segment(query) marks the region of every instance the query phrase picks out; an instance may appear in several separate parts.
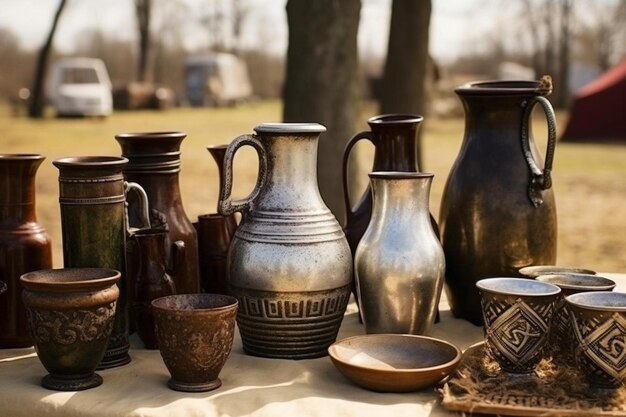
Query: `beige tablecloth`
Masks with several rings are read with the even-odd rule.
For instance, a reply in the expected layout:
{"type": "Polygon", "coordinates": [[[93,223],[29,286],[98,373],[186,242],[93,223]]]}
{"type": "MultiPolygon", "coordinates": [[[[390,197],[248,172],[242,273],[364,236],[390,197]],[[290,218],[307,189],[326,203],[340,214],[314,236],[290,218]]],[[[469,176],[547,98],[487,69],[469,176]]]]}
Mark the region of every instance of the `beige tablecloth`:
{"type": "MultiPolygon", "coordinates": [[[[40,380],[46,373],[32,349],[0,350],[0,417],[140,416],[177,417],[216,416],[296,416],[300,417],[315,416],[391,416],[395,417],[454,416],[440,406],[440,397],[435,387],[421,392],[402,394],[384,394],[367,391],[352,384],[337,371],[328,357],[318,359],[297,361],[258,358],[245,355],[238,334],[232,353],[220,375],[223,385],[215,391],[194,394],[171,391],[166,385],[169,376],[158,351],[141,350],[139,341],[133,336],[132,363],[126,366],[99,372],[105,381],[100,387],[80,392],[55,392],[40,387],[40,380]]],[[[482,340],[482,329],[452,317],[444,298],[441,303],[441,321],[433,327],[432,336],[448,340],[462,349],[482,340]]],[[[363,334],[363,328],[358,322],[355,305],[350,304],[337,339],[363,334]]],[[[626,275],[606,274],[618,282],[617,290],[626,291],[626,275]]]]}

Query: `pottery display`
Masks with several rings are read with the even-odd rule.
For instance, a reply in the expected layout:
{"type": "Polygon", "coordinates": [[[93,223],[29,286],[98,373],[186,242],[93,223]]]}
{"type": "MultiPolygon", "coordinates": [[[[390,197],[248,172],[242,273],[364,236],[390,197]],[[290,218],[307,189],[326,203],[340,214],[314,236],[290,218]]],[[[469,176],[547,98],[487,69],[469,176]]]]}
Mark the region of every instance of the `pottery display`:
{"type": "Polygon", "coordinates": [[[168,231],[160,229],[141,229],[133,233],[132,238],[135,242],[138,256],[137,263],[137,274],[132,281],[134,286],[131,301],[131,310],[136,321],[137,333],[147,349],[158,349],[154,328],[154,321],[151,304],[154,299],[170,295],[176,294],[176,289],[174,279],[181,270],[184,263],[185,247],[182,241],[173,242],[170,250],[166,247],[166,243],[168,231]]]}
{"type": "Polygon", "coordinates": [[[49,374],[42,379],[42,386],[51,390],[76,391],[92,388],[102,384],[102,378],[94,372],[104,355],[113,327],[116,310],[116,301],[120,293],[116,284],[122,276],[118,271],[100,268],[69,268],[33,271],[22,275],[20,280],[23,287],[23,298],[27,313],[30,332],[39,358],[49,374]]]}
{"type": "Polygon", "coordinates": [[[369,225],[358,246],[354,262],[358,300],[366,333],[388,333],[425,334],[429,332],[434,322],[442,289],[445,266],[444,254],[440,243],[432,228],[429,215],[429,197],[433,174],[406,172],[374,172],[369,174],[373,198],[372,216],[369,225]]]}
{"type": "MultiPolygon", "coordinates": [[[[351,251],[354,257],[359,242],[369,224],[372,211],[372,200],[371,188],[369,184],[360,198],[355,205],[350,204],[348,169],[349,157],[353,148],[359,141],[366,139],[374,145],[375,150],[372,171],[420,172],[418,165],[419,157],[418,130],[424,119],[422,115],[406,114],[389,114],[372,117],[367,121],[371,131],[365,131],[358,133],[350,139],[346,145],[343,156],[342,171],[343,190],[346,212],[346,223],[344,229],[351,251]]],[[[431,215],[431,222],[438,237],[438,227],[431,215]]]]}
{"type": "MultiPolygon", "coordinates": [[[[145,194],[138,185],[125,182],[121,171],[128,161],[126,158],[111,156],[83,156],[57,159],[53,163],[59,170],[59,186],[64,267],[69,268],[94,267],[115,269],[122,272],[122,276],[118,283],[120,294],[116,307],[115,321],[108,347],[99,369],[105,369],[130,363],[128,321],[129,307],[127,289],[128,284],[125,274],[125,249],[127,226],[125,207],[127,190],[136,190],[136,194],[145,198],[145,194]]],[[[147,212],[147,201],[143,200],[143,224],[150,221],[145,218],[147,212]]]]}
{"type": "MultiPolygon", "coordinates": [[[[198,215],[198,221],[194,224],[198,234],[198,241],[200,276],[202,292],[209,293],[228,294],[227,265],[227,256],[229,247],[237,226],[236,213],[225,216],[217,213],[198,215]]],[[[206,147],[218,166],[219,189],[221,190],[223,182],[223,163],[226,150],[228,145],[217,145],[206,147]]]]}
{"type": "Polygon", "coordinates": [[[575,343],[573,330],[571,326],[569,310],[564,298],[570,295],[583,292],[604,291],[612,291],[616,285],[614,281],[607,278],[591,274],[569,273],[542,275],[535,278],[538,281],[549,283],[557,286],[562,290],[557,300],[555,306],[555,311],[549,336],[548,349],[553,355],[553,360],[570,363],[573,356],[573,347],[575,343]]]}
{"type": "Polygon", "coordinates": [[[576,342],[574,345],[576,366],[592,386],[600,388],[617,388],[626,385],[626,374],[625,370],[626,352],[623,345],[626,338],[626,293],[614,292],[585,292],[567,296],[565,299],[570,311],[570,317],[576,342]]]}
{"type": "Polygon", "coordinates": [[[26,272],[41,269],[47,269],[52,267],[51,239],[45,230],[37,221],[35,202],[35,179],[37,171],[45,156],[37,154],[0,154],[0,278],[5,282],[0,284],[7,291],[0,290],[0,348],[15,348],[31,346],[33,344],[29,335],[25,309],[22,301],[19,277],[26,272]]]}
{"type": "MultiPolygon", "coordinates": [[[[168,248],[173,242],[180,241],[184,242],[186,261],[180,274],[174,278],[178,293],[198,293],[200,289],[198,258],[198,245],[196,231],[186,214],[183,206],[179,183],[179,175],[181,168],[180,153],[180,145],[187,134],[180,132],[146,132],[144,133],[122,133],[115,136],[121,147],[123,157],[128,158],[128,164],[123,168],[124,178],[128,181],[134,182],[142,186],[147,195],[151,210],[160,212],[163,216],[169,232],[167,239],[168,248]]],[[[131,227],[135,227],[142,222],[136,209],[142,205],[132,194],[128,199],[129,211],[129,222],[131,227]]],[[[129,275],[135,275],[137,266],[129,263],[128,268],[129,275]]]]}
{"type": "Polygon", "coordinates": [[[454,90],[463,103],[465,114],[465,134],[461,148],[447,180],[442,199],[439,221],[442,243],[446,258],[445,290],[454,316],[478,324],[482,322],[480,300],[475,283],[482,278],[499,276],[516,277],[520,268],[533,265],[554,264],[556,260],[557,220],[554,196],[551,187],[551,173],[556,137],[555,115],[551,106],[545,96],[552,91],[552,84],[546,79],[540,81],[494,81],[469,83],[454,90]],[[544,110],[548,123],[548,147],[544,164],[533,141],[530,116],[537,103],[544,110]]]}
{"type": "Polygon", "coordinates": [[[433,386],[455,370],[461,359],[461,351],[455,346],[445,341],[439,339],[423,336],[392,334],[377,334],[351,337],[334,343],[328,350],[330,358],[339,371],[350,380],[361,387],[378,392],[408,392],[420,390],[433,386]]]}
{"type": "Polygon", "coordinates": [[[152,302],[155,322],[155,330],[161,355],[166,366],[171,375],[168,386],[176,391],[193,392],[210,391],[221,386],[219,374],[230,353],[233,344],[238,301],[233,297],[216,294],[183,294],[158,298],[152,302]]]}
{"type": "Polygon", "coordinates": [[[238,298],[240,306],[237,321],[246,353],[257,356],[300,359],[325,356],[329,345],[335,341],[350,296],[352,261],[350,250],[341,227],[320,196],[316,172],[317,148],[320,134],[326,130],[323,126],[313,123],[265,123],[254,128],[256,134],[240,136],[232,141],[228,147],[224,162],[224,183],[220,193],[219,210],[221,215],[229,215],[237,211],[242,212],[243,217],[230,245],[228,260],[230,293],[238,298]],[[250,196],[240,201],[232,201],[231,196],[233,177],[232,166],[235,153],[243,145],[253,146],[258,153],[260,163],[258,181],[250,196]]]}
{"type": "Polygon", "coordinates": [[[555,305],[561,291],[559,287],[548,283],[520,278],[500,277],[479,280],[476,284],[480,294],[485,327],[485,344],[488,352],[498,363],[504,372],[516,374],[527,374],[532,373],[535,367],[544,356],[550,329],[555,311],[555,305]]]}

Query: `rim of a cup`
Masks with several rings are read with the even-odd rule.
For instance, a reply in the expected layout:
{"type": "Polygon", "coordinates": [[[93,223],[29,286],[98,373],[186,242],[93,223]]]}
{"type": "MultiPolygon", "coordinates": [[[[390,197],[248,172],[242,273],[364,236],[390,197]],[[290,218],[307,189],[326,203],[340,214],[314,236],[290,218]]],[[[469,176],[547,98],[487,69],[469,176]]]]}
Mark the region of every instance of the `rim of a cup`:
{"type": "Polygon", "coordinates": [[[83,290],[86,288],[99,287],[106,287],[114,285],[120,280],[122,274],[118,271],[110,268],[88,267],[73,267],[71,268],[57,268],[32,271],[21,275],[20,282],[23,287],[33,290],[43,290],[60,291],[83,290]],[[70,274],[85,275],[96,272],[101,273],[102,277],[91,279],[84,279],[61,281],[47,279],[33,279],[36,277],[47,277],[61,276],[64,274],[70,274]]]}
{"type": "Polygon", "coordinates": [[[208,293],[200,293],[198,294],[175,294],[161,297],[154,299],[151,303],[152,308],[162,311],[169,312],[174,312],[178,314],[196,314],[199,312],[218,312],[232,309],[238,306],[239,303],[237,298],[227,295],[208,293]],[[177,308],[162,306],[158,305],[166,299],[182,298],[191,296],[198,298],[209,298],[218,296],[228,300],[227,304],[215,307],[199,308],[177,308]]]}
{"type": "Polygon", "coordinates": [[[554,296],[559,294],[562,290],[558,286],[551,284],[526,278],[504,277],[493,277],[479,280],[476,284],[476,286],[479,290],[495,294],[519,296],[534,296],[538,297],[547,296],[554,296]],[[533,286],[543,288],[545,291],[530,292],[526,291],[506,290],[493,288],[490,284],[503,283],[507,282],[512,283],[523,283],[527,286],[533,286]]]}
{"type": "Polygon", "coordinates": [[[518,272],[523,275],[534,278],[541,275],[561,274],[578,273],[583,273],[591,275],[595,275],[598,273],[596,271],[585,268],[568,266],[562,265],[534,265],[520,268],[518,272]]]}
{"type": "Polygon", "coordinates": [[[547,274],[536,277],[535,280],[552,284],[564,289],[581,291],[588,290],[588,292],[595,291],[610,291],[616,287],[615,281],[599,275],[592,274],[570,273],[560,273],[556,274],[547,274]],[[589,284],[583,284],[569,283],[565,281],[557,283],[558,282],[550,282],[551,278],[555,280],[564,277],[571,277],[579,279],[589,279],[589,284]],[[593,281],[598,282],[594,285],[593,281]]]}
{"type": "Polygon", "coordinates": [[[603,311],[626,312],[626,293],[622,292],[604,291],[595,291],[591,292],[583,292],[570,295],[564,298],[570,305],[587,310],[603,311]],[[607,297],[623,301],[622,305],[606,305],[606,303],[590,303],[588,298],[595,299],[606,299],[607,297]]]}

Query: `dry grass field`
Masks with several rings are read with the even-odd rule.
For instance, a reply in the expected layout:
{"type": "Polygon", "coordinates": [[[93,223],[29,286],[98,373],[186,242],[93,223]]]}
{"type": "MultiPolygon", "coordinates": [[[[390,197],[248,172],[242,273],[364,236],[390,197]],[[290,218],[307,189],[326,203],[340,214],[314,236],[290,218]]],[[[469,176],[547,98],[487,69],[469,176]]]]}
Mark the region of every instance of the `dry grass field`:
{"type": "MultiPolygon", "coordinates": [[[[42,153],[47,157],[40,169],[37,178],[37,208],[39,221],[48,231],[53,239],[54,262],[57,267],[62,265],[61,236],[58,199],[57,169],[50,163],[56,158],[75,155],[120,155],[120,149],[113,136],[120,132],[178,130],[186,131],[189,137],[183,142],[181,184],[184,204],[190,218],[194,219],[200,214],[215,211],[217,196],[217,170],[211,157],[204,149],[206,145],[225,143],[240,134],[249,133],[257,123],[280,120],[281,110],[279,102],[252,103],[235,109],[178,109],[161,112],[119,112],[106,119],[56,119],[51,117],[40,121],[33,121],[23,117],[13,117],[7,107],[0,107],[0,153],[42,153]]],[[[559,230],[558,264],[586,267],[606,272],[626,272],[626,218],[624,207],[626,203],[626,145],[558,143],[556,152],[553,180],[558,212],[559,230]]],[[[445,179],[458,151],[463,133],[463,120],[459,118],[446,119],[427,119],[424,125],[423,146],[423,171],[433,172],[435,176],[431,198],[431,211],[437,216],[445,179]]],[[[244,196],[254,185],[256,173],[256,158],[253,150],[243,149],[235,160],[235,196],[244,196]]],[[[541,119],[537,119],[535,135],[541,138],[545,136],[545,125],[541,119]]],[[[365,120],[372,115],[373,107],[365,106],[362,127],[366,127],[365,120]]],[[[371,150],[364,144],[360,154],[363,159],[371,157],[371,150]]],[[[566,115],[559,114],[559,123],[563,127],[566,115]]],[[[543,150],[543,143],[540,139],[539,146],[543,150]]],[[[363,164],[368,167],[371,162],[367,161],[363,164]]]]}

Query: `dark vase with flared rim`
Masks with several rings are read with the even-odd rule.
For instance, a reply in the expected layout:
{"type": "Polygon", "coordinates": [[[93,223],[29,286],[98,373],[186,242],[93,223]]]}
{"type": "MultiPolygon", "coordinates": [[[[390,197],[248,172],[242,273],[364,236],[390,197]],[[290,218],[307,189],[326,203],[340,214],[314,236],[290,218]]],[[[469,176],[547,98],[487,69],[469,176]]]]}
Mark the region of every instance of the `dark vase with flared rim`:
{"type": "Polygon", "coordinates": [[[37,221],[35,199],[36,194],[35,181],[36,173],[45,156],[37,154],[1,154],[0,159],[0,276],[6,281],[5,292],[0,290],[0,348],[17,348],[31,346],[32,342],[29,334],[26,313],[21,296],[21,288],[18,277],[27,272],[52,267],[51,241],[49,235],[37,221]]]}

